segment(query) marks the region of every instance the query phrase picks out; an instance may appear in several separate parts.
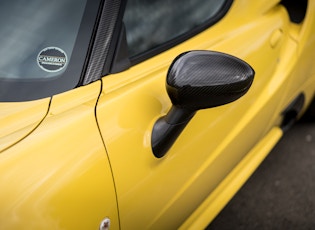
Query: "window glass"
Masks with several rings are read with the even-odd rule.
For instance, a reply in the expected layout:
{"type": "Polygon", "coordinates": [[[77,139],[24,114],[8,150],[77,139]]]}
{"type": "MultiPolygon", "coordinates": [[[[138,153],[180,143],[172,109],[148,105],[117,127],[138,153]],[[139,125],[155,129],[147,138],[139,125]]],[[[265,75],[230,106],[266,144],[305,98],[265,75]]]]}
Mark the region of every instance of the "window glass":
{"type": "Polygon", "coordinates": [[[52,0],[48,1],[38,0],[0,0],[0,101],[18,101],[35,99],[52,95],[75,87],[78,83],[80,79],[99,6],[99,0],[52,0]]]}
{"type": "Polygon", "coordinates": [[[130,57],[147,51],[191,31],[195,29],[199,26],[216,17],[222,11],[226,9],[225,7],[229,1],[219,0],[182,0],[178,1],[170,0],[128,0],[124,16],[124,21],[127,33],[127,41],[129,48],[130,57]]]}
{"type": "Polygon", "coordinates": [[[0,58],[0,78],[42,78],[53,77],[60,74],[65,70],[72,52],[79,27],[85,6],[87,0],[79,1],[75,0],[57,1],[28,0],[27,3],[22,0],[1,0],[0,5],[0,56],[5,58],[0,58]]]}

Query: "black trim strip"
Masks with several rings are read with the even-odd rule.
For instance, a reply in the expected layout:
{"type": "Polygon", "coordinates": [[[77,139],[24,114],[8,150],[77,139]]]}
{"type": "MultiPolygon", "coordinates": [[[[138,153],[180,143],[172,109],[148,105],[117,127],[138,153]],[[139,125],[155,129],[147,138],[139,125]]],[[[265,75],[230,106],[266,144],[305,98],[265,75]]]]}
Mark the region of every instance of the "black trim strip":
{"type": "Polygon", "coordinates": [[[108,57],[113,37],[113,34],[117,23],[119,11],[120,11],[121,1],[113,0],[105,0],[100,20],[96,34],[92,51],[86,73],[83,81],[83,85],[85,85],[100,79],[103,76],[102,71],[103,73],[104,64],[108,57]]]}

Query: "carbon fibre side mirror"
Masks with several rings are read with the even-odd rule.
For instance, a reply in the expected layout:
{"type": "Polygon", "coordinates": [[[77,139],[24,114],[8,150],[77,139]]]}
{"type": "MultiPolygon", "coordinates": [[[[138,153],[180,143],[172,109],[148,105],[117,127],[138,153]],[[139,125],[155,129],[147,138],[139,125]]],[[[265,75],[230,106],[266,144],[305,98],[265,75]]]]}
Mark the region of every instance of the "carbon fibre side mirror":
{"type": "Polygon", "coordinates": [[[249,90],[254,78],[254,71],[251,66],[242,60],[230,55],[218,52],[210,51],[200,50],[186,52],[178,56],[171,65],[168,72],[166,82],[166,89],[172,103],[170,111],[164,116],[157,120],[153,128],[151,140],[152,148],[154,155],[159,158],[163,157],[176,140],[182,131],[198,110],[210,108],[226,104],[234,101],[241,97],[249,90]]]}

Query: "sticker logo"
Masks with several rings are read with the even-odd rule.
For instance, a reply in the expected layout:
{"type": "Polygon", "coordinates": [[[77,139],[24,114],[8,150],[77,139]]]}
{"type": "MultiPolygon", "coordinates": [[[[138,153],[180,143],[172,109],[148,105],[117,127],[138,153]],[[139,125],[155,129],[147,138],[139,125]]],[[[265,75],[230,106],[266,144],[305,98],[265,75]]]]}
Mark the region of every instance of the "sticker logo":
{"type": "Polygon", "coordinates": [[[67,56],[65,52],[61,49],[57,47],[48,47],[40,51],[37,57],[37,63],[40,68],[47,72],[57,72],[62,70],[66,65],[68,60],[67,61],[67,56]]]}

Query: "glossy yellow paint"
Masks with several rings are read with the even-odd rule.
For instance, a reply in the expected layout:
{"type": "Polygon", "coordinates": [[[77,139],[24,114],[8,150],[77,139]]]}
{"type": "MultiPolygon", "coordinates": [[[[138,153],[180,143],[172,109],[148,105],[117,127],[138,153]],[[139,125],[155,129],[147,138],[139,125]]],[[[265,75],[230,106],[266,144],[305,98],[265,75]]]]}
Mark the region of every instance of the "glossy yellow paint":
{"type": "Polygon", "coordinates": [[[179,229],[202,229],[209,224],[208,220],[214,218],[218,213],[235,194],[236,193],[265,158],[282,136],[282,129],[275,127],[248,153],[211,194],[194,212],[185,222],[179,229]]]}
{"type": "MultiPolygon", "coordinates": [[[[308,63],[309,68],[303,68],[302,59],[314,60],[314,40],[303,39],[310,36],[311,31],[314,35],[314,20],[309,11],[304,23],[297,27],[291,23],[284,7],[276,3],[280,1],[235,1],[228,14],[218,23],[204,32],[168,51],[139,64],[124,72],[103,78],[103,89],[97,108],[97,116],[112,168],[115,181],[122,229],[175,229],[187,220],[183,228],[198,222],[204,224],[210,222],[225,204],[228,199],[219,200],[220,205],[211,207],[214,214],[196,217],[194,211],[217,193],[227,192],[230,196],[237,190],[225,191],[226,187],[221,185],[231,173],[236,167],[244,177],[248,177],[263,158],[258,161],[243,160],[249,156],[259,154],[264,157],[281,135],[279,128],[282,119],[280,114],[298,94],[304,92],[307,104],[313,95],[314,89],[314,67],[308,63]],[[215,50],[232,54],[248,62],[256,71],[255,81],[248,93],[239,100],[227,105],[198,112],[163,159],[155,159],[152,153],[150,142],[152,128],[155,121],[166,113],[171,105],[164,87],[167,70],[171,62],[179,53],[195,49],[204,49],[215,50]],[[249,168],[240,166],[243,161],[253,165],[249,168]],[[257,143],[268,143],[268,149],[257,143]],[[296,75],[303,74],[302,80],[296,75]]],[[[245,180],[234,177],[232,183],[239,188],[245,180]]],[[[310,11],[315,8],[311,2],[310,11]]]]}
{"type": "Polygon", "coordinates": [[[32,134],[28,136],[18,143],[0,154],[0,183],[2,187],[0,195],[0,229],[98,229],[101,222],[105,217],[110,217],[114,229],[119,227],[118,216],[114,186],[110,167],[102,140],[100,136],[94,114],[95,106],[101,87],[100,82],[96,82],[91,85],[79,88],[53,97],[48,115],[32,134]]]}
{"type": "Polygon", "coordinates": [[[50,101],[50,98],[39,100],[26,102],[0,103],[0,153],[5,149],[9,147],[22,139],[34,130],[40,123],[47,113],[50,101]]]}
{"type": "Polygon", "coordinates": [[[111,218],[111,229],[202,229],[210,222],[247,179],[281,137],[282,112],[298,94],[304,93],[307,105],[313,96],[315,87],[315,67],[312,63],[315,57],[315,1],[310,1],[305,21],[299,25],[291,23],[284,7],[278,4],[280,0],[258,1],[235,0],[227,15],[219,22],[202,33],[175,47],[120,73],[107,76],[101,80],[53,97],[31,102],[0,104],[0,182],[3,187],[0,194],[0,229],[98,229],[100,222],[106,217],[111,218]],[[165,89],[165,80],[168,68],[174,58],[180,53],[196,49],[214,50],[234,55],[248,62],[254,69],[256,73],[253,85],[245,96],[230,104],[197,112],[165,157],[158,159],[153,156],[151,148],[151,132],[155,121],[166,113],[171,105],[165,89]]]}

